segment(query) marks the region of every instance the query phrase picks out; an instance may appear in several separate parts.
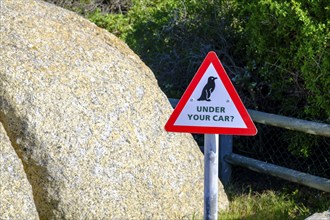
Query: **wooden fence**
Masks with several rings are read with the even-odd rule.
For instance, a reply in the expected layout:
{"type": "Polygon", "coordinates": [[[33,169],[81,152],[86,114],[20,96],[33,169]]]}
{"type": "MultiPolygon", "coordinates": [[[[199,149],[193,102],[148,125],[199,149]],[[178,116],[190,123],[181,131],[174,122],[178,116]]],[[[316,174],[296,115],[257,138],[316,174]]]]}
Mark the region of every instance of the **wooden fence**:
{"type": "MultiPolygon", "coordinates": [[[[230,181],[232,170],[231,168],[233,165],[238,166],[242,166],[257,172],[263,173],[278,177],[286,180],[318,189],[326,192],[330,192],[330,179],[325,178],[298,171],[269,163],[236,154],[232,152],[233,146],[233,137],[230,135],[221,135],[220,138],[219,161],[219,177],[223,184],[227,185],[230,181]]],[[[291,130],[294,130],[320,136],[330,137],[330,124],[319,123],[288,117],[247,109],[253,121],[262,124],[279,127],[291,130]]],[[[178,103],[178,99],[168,99],[174,108],[178,103]]]]}

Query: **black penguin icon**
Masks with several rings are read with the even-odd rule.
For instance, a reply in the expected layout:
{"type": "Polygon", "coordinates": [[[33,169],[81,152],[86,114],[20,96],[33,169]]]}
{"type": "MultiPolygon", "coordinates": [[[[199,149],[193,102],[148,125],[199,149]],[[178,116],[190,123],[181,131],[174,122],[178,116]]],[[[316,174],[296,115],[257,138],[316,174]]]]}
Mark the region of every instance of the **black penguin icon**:
{"type": "Polygon", "coordinates": [[[202,91],[201,95],[199,99],[196,100],[200,101],[211,101],[210,98],[211,94],[214,90],[215,88],[215,84],[214,80],[218,78],[212,76],[208,78],[208,82],[207,83],[204,87],[202,91]]]}

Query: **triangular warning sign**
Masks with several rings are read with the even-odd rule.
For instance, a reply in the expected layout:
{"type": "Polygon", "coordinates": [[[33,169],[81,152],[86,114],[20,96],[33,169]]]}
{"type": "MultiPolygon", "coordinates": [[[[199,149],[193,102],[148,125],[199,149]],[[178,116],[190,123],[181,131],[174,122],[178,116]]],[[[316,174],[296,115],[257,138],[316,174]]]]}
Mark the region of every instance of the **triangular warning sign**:
{"type": "Polygon", "coordinates": [[[223,67],[215,52],[209,52],[199,69],[181,98],[165,126],[165,131],[176,132],[199,133],[208,134],[220,134],[243,135],[256,135],[257,130],[247,111],[223,67]]]}

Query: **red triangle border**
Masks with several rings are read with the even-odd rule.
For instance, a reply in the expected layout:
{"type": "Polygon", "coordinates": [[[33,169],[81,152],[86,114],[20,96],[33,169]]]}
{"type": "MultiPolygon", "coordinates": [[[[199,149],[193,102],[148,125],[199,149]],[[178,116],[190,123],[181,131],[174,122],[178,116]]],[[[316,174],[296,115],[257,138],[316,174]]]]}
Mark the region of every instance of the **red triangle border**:
{"type": "Polygon", "coordinates": [[[257,130],[252,120],[240,98],[231,81],[229,78],[215,52],[209,52],[199,68],[197,72],[188,86],[170,117],[167,122],[165,126],[165,130],[169,132],[184,132],[189,133],[212,134],[239,135],[248,136],[253,136],[257,134],[257,130]],[[247,127],[248,128],[229,128],[225,127],[193,126],[182,126],[174,125],[176,121],[198,84],[208,68],[211,63],[212,63],[214,67],[232,100],[243,120],[247,127]]]}

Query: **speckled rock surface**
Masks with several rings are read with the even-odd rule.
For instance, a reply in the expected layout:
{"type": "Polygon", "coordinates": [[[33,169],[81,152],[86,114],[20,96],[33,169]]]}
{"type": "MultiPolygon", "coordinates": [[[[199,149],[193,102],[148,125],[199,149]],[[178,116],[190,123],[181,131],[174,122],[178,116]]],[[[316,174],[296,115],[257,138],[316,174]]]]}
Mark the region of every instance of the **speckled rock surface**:
{"type": "Polygon", "coordinates": [[[304,220],[330,220],[330,207],[329,210],[325,211],[321,213],[316,213],[311,216],[310,216],[304,220]]]}
{"type": "MultiPolygon", "coordinates": [[[[0,117],[15,148],[26,168],[27,176],[33,188],[34,198],[40,219],[174,219],[184,216],[190,216],[203,210],[203,157],[191,135],[168,133],[162,129],[172,110],[166,96],[162,93],[152,72],[125,44],[112,35],[73,13],[44,2],[31,0],[1,0],[0,77],[0,117]]],[[[228,199],[220,186],[220,209],[228,206],[228,199]]]]}
{"type": "Polygon", "coordinates": [[[0,220],[25,219],[39,219],[37,211],[34,203],[33,198],[32,188],[28,181],[25,173],[23,167],[22,163],[16,154],[13,147],[12,147],[9,139],[1,122],[0,123],[0,220]]]}

